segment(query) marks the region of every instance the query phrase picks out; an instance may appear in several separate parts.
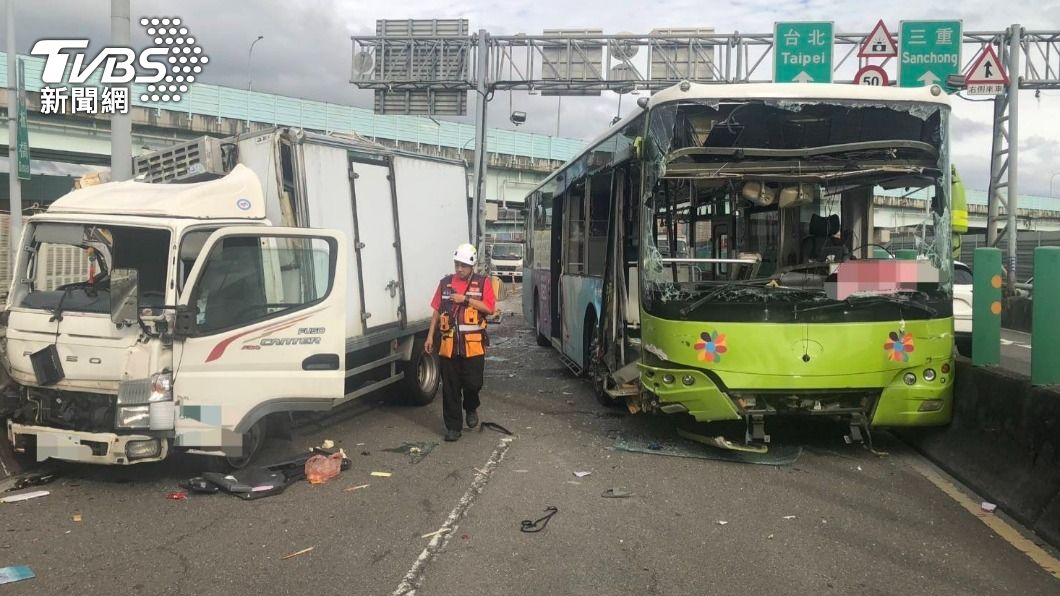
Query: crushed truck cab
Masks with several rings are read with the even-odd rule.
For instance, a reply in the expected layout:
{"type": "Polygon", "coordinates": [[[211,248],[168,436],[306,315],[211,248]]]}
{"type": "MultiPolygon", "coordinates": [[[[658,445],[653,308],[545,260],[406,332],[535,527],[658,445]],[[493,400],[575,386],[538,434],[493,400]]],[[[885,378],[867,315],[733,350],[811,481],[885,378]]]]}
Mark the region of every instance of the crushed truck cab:
{"type": "Polygon", "coordinates": [[[177,450],[225,457],[234,468],[246,464],[263,443],[270,419],[295,412],[324,411],[384,387],[400,390],[407,401],[422,405],[432,400],[438,384],[437,362],[421,348],[429,317],[427,298],[406,304],[406,287],[421,293],[451,266],[446,249],[468,233],[463,165],[401,155],[358,141],[318,137],[286,129],[235,138],[238,158],[201,183],[176,180],[116,182],[75,190],[26,221],[6,310],[0,316],[0,360],[7,378],[0,394],[0,416],[7,417],[6,435],[17,452],[35,452],[36,458],[123,465],[161,460],[177,450]],[[430,185],[445,209],[399,209],[397,194],[408,185],[430,185]],[[448,234],[422,238],[422,231],[436,224],[440,214],[453,220],[448,234]],[[401,243],[401,229],[421,236],[419,245],[401,243]],[[430,251],[412,264],[404,250],[430,251]],[[418,277],[405,282],[408,268],[418,277]]]}

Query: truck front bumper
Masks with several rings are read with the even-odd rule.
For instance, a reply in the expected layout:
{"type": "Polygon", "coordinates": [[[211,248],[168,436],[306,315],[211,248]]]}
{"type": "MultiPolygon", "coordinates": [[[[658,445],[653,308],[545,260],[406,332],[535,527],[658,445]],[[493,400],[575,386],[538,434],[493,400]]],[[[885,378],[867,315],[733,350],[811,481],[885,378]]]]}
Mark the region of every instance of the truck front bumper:
{"type": "Polygon", "coordinates": [[[169,449],[167,440],[147,435],[121,435],[113,433],[93,433],[19,424],[8,420],[7,436],[16,451],[23,451],[30,445],[35,445],[37,462],[52,458],[67,461],[113,465],[123,465],[159,461],[166,458],[169,449]]]}

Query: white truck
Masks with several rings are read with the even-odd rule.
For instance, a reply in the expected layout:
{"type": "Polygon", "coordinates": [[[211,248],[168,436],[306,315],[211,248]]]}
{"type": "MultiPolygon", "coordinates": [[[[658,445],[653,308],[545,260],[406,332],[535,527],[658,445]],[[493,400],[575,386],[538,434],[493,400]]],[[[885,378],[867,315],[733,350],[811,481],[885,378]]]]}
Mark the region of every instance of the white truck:
{"type": "Polygon", "coordinates": [[[521,282],[523,273],[524,244],[512,242],[494,242],[488,246],[490,263],[492,274],[503,279],[507,279],[514,282],[521,282]]]}
{"type": "Polygon", "coordinates": [[[7,436],[17,452],[70,461],[118,464],[158,461],[177,450],[223,457],[214,461],[238,468],[248,463],[263,442],[270,423],[288,421],[292,412],[324,411],[389,385],[414,405],[430,403],[439,383],[438,363],[422,349],[431,312],[429,302],[438,280],[452,269],[451,251],[469,235],[466,173],[463,164],[393,151],[362,140],[313,134],[295,129],[276,129],[221,141],[205,138],[136,160],[139,181],[108,183],[70,192],[26,222],[6,309],[0,315],[0,358],[6,378],[0,397],[0,416],[7,416],[7,436]]]}

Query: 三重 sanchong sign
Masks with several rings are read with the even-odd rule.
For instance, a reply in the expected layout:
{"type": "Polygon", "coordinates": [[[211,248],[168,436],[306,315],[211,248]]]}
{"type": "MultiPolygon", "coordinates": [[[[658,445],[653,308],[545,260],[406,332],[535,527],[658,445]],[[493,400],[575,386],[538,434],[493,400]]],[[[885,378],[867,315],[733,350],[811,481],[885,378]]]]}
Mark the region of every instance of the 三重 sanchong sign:
{"type": "Polygon", "coordinates": [[[180,18],[148,17],[138,21],[153,45],[137,52],[129,47],[105,47],[92,57],[85,53],[90,39],[43,39],[36,42],[29,53],[46,58],[41,78],[41,113],[127,113],[129,105],[128,83],[146,85],[138,98],[144,102],[164,103],[180,101],[182,94],[186,93],[209,61],[202,48],[180,18]],[[101,87],[85,86],[98,72],[101,87]]]}

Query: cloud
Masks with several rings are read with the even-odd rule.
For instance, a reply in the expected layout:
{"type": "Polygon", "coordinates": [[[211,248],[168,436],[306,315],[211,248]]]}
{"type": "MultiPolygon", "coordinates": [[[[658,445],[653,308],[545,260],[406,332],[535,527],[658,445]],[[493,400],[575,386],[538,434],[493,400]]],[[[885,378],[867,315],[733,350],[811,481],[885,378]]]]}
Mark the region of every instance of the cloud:
{"type": "MultiPolygon", "coordinates": [[[[834,20],[837,32],[866,32],[882,17],[894,34],[902,19],[962,19],[965,30],[1001,30],[1015,22],[1033,30],[1060,30],[1060,3],[1029,0],[1006,1],[1001,15],[996,0],[938,0],[929,4],[918,0],[892,0],[884,5],[840,0],[810,0],[782,3],[771,0],[745,0],[729,3],[682,0],[618,3],[613,0],[540,0],[534,3],[487,0],[332,0],[220,2],[216,0],[137,0],[132,6],[134,20],[142,16],[180,16],[212,59],[200,81],[245,89],[252,74],[255,90],[366,107],[372,105],[372,92],[358,90],[349,83],[352,44],[349,35],[374,33],[376,18],[468,18],[473,31],[483,27],[493,34],[539,33],[547,28],[600,29],[606,33],[629,32],[644,33],[656,28],[713,27],[717,32],[770,33],[776,20],[834,20]],[[247,50],[258,34],[266,36],[255,48],[248,76],[247,50]]],[[[36,39],[47,37],[89,37],[96,50],[107,43],[110,27],[108,4],[99,0],[38,0],[17,3],[18,48],[25,53],[36,39]]],[[[515,92],[510,99],[511,108],[527,112],[528,120],[519,130],[555,135],[557,106],[562,103],[561,134],[588,140],[605,130],[618,108],[618,96],[608,91],[597,97],[568,97],[561,100],[515,92]]],[[[952,126],[952,154],[972,188],[985,188],[988,181],[992,104],[954,100],[952,126]]],[[[1059,97],[1046,93],[1036,102],[1032,92],[1021,93],[1021,127],[1025,136],[1020,178],[1025,189],[1048,190],[1051,166],[1047,145],[1032,143],[1026,135],[1028,130],[1045,139],[1060,138],[1059,97]]],[[[497,92],[489,107],[489,125],[511,129],[508,92],[497,92]]],[[[635,97],[627,95],[621,100],[624,115],[634,108],[635,97]]],[[[147,40],[134,24],[134,44],[143,45],[147,40]]],[[[770,72],[766,62],[758,72],[770,72]]],[[[853,59],[844,68],[856,68],[853,59]]]]}

